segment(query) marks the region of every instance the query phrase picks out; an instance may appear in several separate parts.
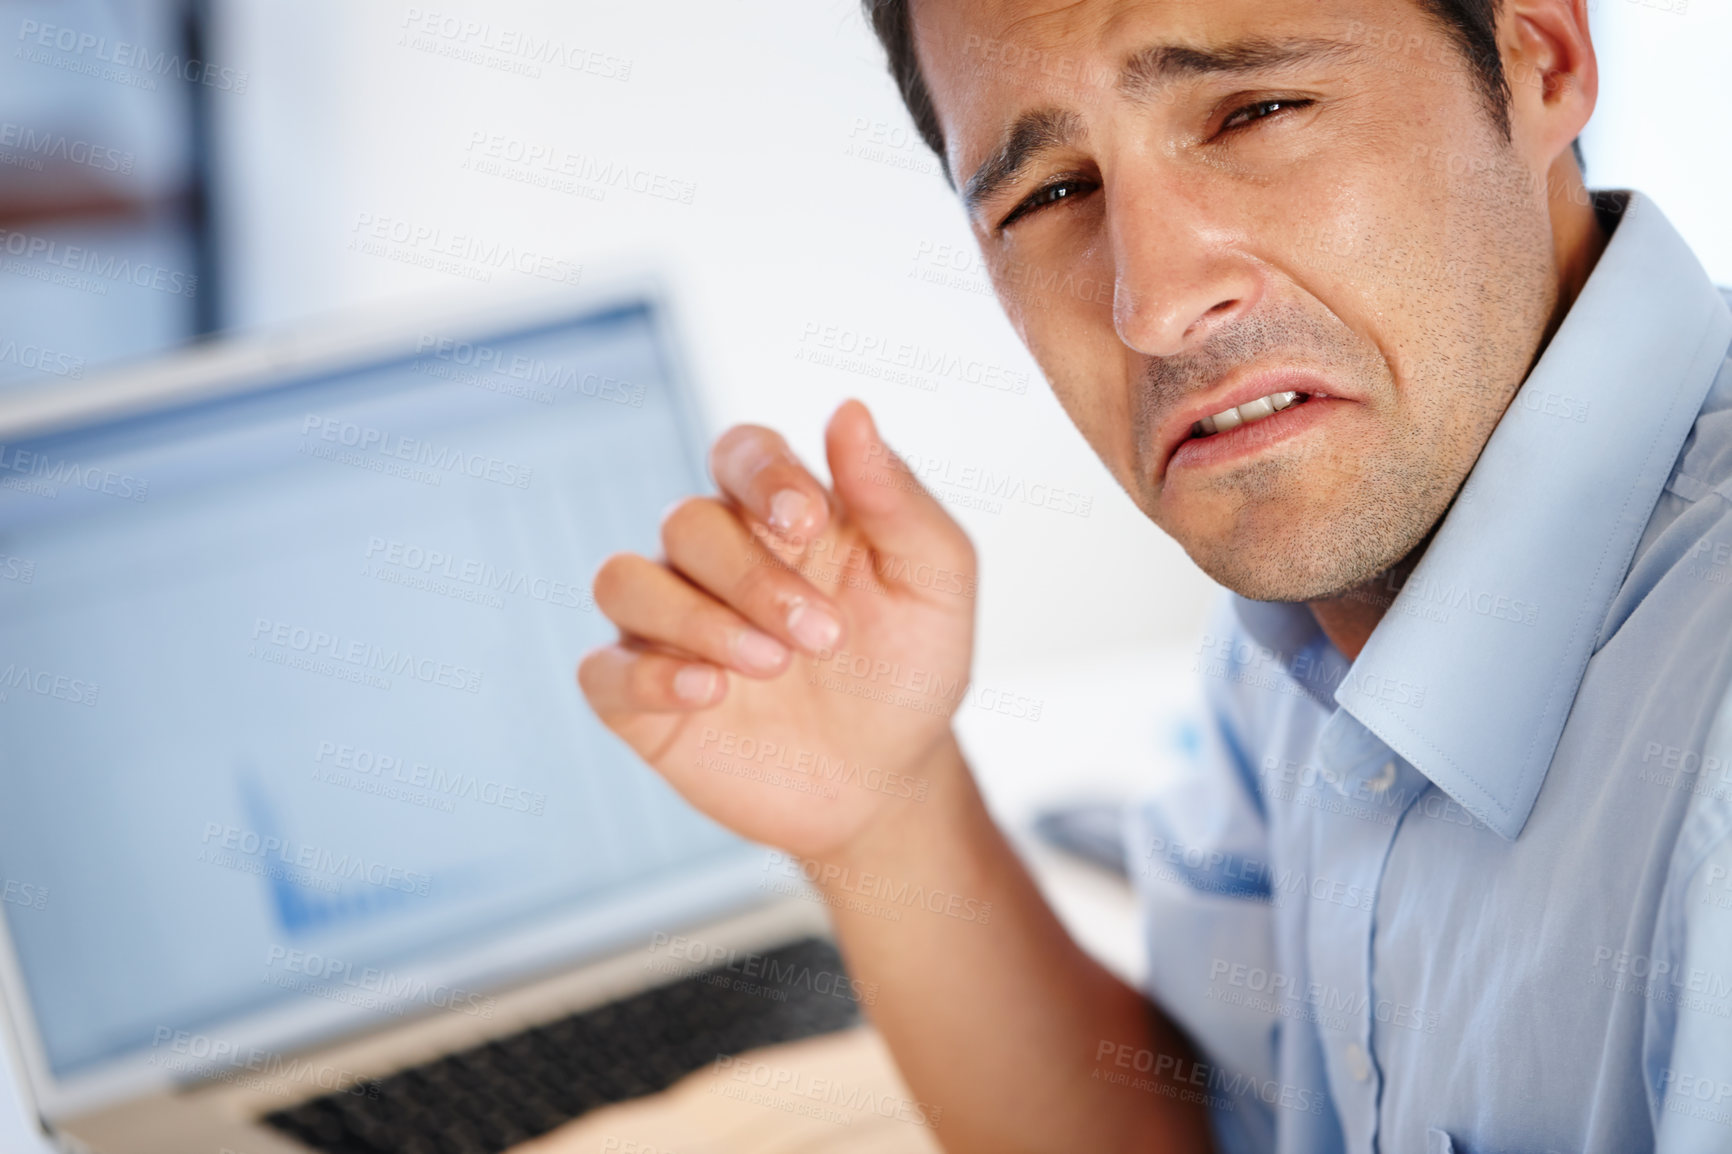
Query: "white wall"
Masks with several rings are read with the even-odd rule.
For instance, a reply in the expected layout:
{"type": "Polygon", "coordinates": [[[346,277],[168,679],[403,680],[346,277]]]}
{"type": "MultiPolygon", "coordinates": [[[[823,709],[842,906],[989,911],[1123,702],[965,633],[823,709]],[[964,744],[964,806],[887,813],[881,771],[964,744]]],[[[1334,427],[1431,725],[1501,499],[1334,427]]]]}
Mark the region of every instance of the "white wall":
{"type": "Polygon", "coordinates": [[[1732,4],[1725,0],[1590,0],[1591,19],[1601,68],[1600,103],[1583,139],[1590,184],[1599,187],[1637,187],[1649,193],[1695,248],[1711,276],[1722,286],[1732,286],[1732,123],[1732,4]]]}
{"type": "MultiPolygon", "coordinates": [[[[440,6],[440,12],[489,23],[493,37],[526,30],[631,61],[628,81],[546,67],[536,79],[404,46],[408,5],[250,0],[231,6],[221,42],[253,73],[246,97],[224,104],[241,214],[231,228],[241,322],[258,324],[406,294],[482,294],[489,286],[348,249],[362,214],[524,247],[598,270],[649,251],[676,275],[698,372],[717,425],[753,419],[782,429],[808,458],[818,460],[823,417],[849,394],[866,399],[898,449],[1080,494],[1092,502],[1086,518],[1018,502],[995,512],[957,507],[984,556],[982,663],[1189,637],[1212,586],[1129,503],[1070,426],[987,293],[955,199],[915,139],[853,0],[645,4],[514,2],[440,6]],[[614,187],[599,201],[466,169],[473,138],[494,136],[625,165],[696,187],[689,206],[614,187]],[[828,327],[957,364],[930,392],[800,361],[828,327]],[[1020,394],[965,380],[974,364],[1024,387],[1020,394]],[[924,271],[955,284],[922,283],[924,271]]],[[[500,273],[493,283],[534,284],[532,278],[500,273]]]]}
{"type": "MultiPolygon", "coordinates": [[[[416,48],[411,5],[330,0],[234,0],[218,43],[252,78],[247,95],[221,102],[240,214],[230,223],[240,321],[258,324],[403,296],[485,294],[490,286],[349,248],[363,217],[521,247],[595,269],[651,252],[678,278],[696,363],[717,426],[747,419],[777,425],[813,460],[823,415],[851,393],[872,403],[891,442],[905,452],[1072,491],[1093,499],[1087,518],[1014,503],[997,513],[957,507],[983,552],[982,665],[1189,639],[1212,587],[1127,501],[1066,421],[985,290],[956,201],[911,132],[854,0],[703,0],[648,4],[514,0],[439,4],[441,15],[486,24],[493,43],[526,32],[601,52],[596,74],[545,66],[538,78],[498,70],[507,53],[482,51],[483,64],[416,48]],[[689,205],[612,187],[601,201],[475,171],[473,141],[494,136],[695,186],[689,205]],[[907,344],[962,367],[929,392],[799,360],[826,326],[891,346],[907,344]],[[1028,378],[1021,396],[960,379],[970,362],[1028,378]]],[[[1604,62],[1602,109],[1586,141],[1593,182],[1650,189],[1724,282],[1732,282],[1732,226],[1722,206],[1731,171],[1721,113],[1732,46],[1727,0],[1592,0],[1604,62]],[[1649,5],[1689,5],[1682,16],[1649,5]]],[[[460,50],[464,40],[427,35],[435,50],[460,50]]],[[[502,272],[493,285],[534,280],[502,272]]]]}

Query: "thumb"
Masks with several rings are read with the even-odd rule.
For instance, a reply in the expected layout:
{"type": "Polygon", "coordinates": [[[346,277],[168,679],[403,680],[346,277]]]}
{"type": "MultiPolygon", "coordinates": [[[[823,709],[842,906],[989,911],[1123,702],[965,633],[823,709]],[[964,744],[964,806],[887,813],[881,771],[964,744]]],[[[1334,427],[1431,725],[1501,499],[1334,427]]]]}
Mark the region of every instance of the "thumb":
{"type": "MultiPolygon", "coordinates": [[[[972,545],[963,529],[883,441],[864,403],[850,398],[831,417],[826,430],[826,450],[834,491],[845,511],[877,552],[919,565],[925,564],[973,577],[977,565],[972,545]]],[[[882,571],[894,575],[894,568],[882,571]]]]}

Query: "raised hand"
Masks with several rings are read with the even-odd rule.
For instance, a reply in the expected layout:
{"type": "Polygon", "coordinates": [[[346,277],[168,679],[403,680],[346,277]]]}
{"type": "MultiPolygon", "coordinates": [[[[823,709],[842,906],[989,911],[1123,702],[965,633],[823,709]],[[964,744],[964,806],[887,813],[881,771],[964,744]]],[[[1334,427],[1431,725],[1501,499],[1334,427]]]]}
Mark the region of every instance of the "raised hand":
{"type": "Polygon", "coordinates": [[[925,798],[932,773],[961,771],[947,750],[951,715],[962,699],[971,659],[976,560],[966,534],[883,444],[864,405],[851,400],[837,409],[825,432],[833,488],[827,490],[799,463],[780,436],[764,427],[736,426],[717,439],[709,460],[721,497],[688,497],[662,521],[663,560],[622,553],[609,558],[595,577],[595,603],[621,630],[621,641],[586,654],[577,673],[583,691],[600,718],[698,808],[743,835],[809,858],[839,852],[875,822],[893,820],[897,809],[925,798]]]}

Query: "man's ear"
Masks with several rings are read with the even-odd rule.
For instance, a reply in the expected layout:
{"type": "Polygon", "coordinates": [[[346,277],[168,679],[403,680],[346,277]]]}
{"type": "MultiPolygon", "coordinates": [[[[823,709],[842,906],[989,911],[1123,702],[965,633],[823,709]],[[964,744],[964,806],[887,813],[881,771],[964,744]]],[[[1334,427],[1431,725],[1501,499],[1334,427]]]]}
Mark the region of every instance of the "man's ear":
{"type": "Polygon", "coordinates": [[[1590,117],[1597,99],[1598,73],[1588,22],[1588,0],[1505,0],[1498,21],[1497,41],[1511,95],[1510,114],[1512,137],[1517,148],[1526,154],[1536,171],[1548,171],[1553,161],[1573,143],[1590,117]]]}

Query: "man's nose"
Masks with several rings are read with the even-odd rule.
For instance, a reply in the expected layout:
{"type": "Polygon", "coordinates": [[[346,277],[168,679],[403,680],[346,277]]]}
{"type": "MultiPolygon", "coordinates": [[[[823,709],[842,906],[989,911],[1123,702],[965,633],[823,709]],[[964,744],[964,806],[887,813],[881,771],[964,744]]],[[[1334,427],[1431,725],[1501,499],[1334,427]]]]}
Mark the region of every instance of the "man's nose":
{"type": "Polygon", "coordinates": [[[1107,191],[1110,232],[1114,263],[1114,326],[1124,344],[1148,356],[1165,357],[1192,352],[1254,308],[1264,288],[1264,274],[1255,260],[1237,249],[1235,235],[1206,203],[1169,184],[1131,180],[1107,191]]]}

